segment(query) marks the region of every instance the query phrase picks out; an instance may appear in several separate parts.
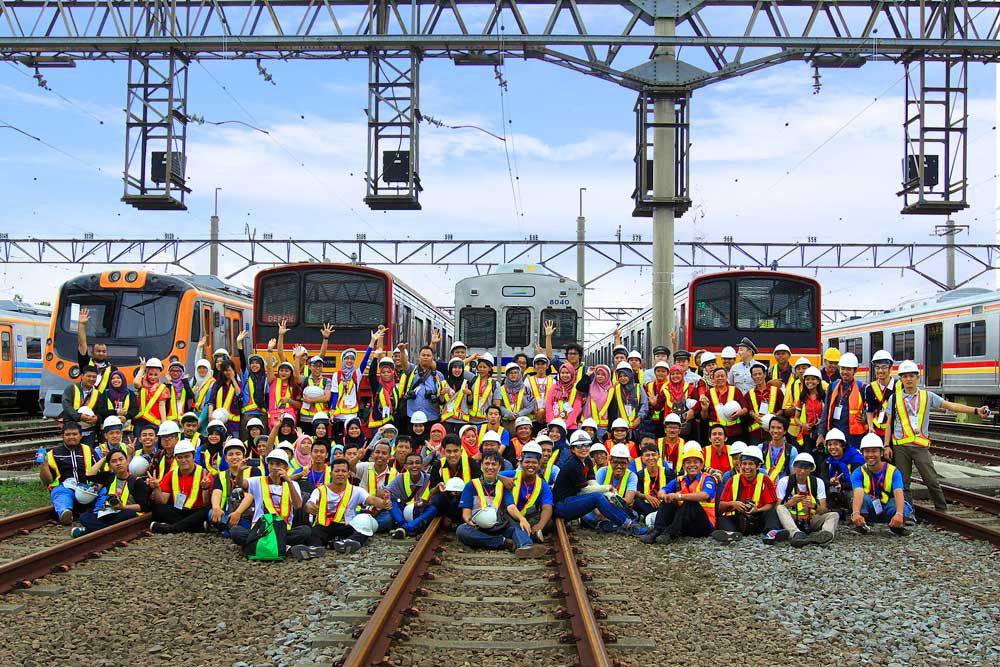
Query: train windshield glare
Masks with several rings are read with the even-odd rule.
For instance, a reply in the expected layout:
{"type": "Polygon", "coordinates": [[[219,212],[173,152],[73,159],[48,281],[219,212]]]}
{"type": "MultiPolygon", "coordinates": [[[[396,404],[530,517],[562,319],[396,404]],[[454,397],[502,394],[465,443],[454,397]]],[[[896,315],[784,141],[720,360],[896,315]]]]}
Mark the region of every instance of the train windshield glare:
{"type": "Polygon", "coordinates": [[[59,325],[65,333],[75,333],[75,325],[71,321],[72,305],[77,304],[91,312],[87,328],[88,337],[95,339],[104,338],[138,339],[161,336],[171,331],[175,324],[179,299],[176,294],[163,294],[158,292],[120,291],[100,295],[80,294],[64,296],[59,325]]]}
{"type": "Polygon", "coordinates": [[[813,288],[807,284],[788,281],[762,278],[741,280],[740,297],[736,305],[736,328],[742,330],[808,331],[815,327],[813,288]]]}
{"type": "Polygon", "coordinates": [[[304,275],[303,281],[305,306],[303,316],[303,323],[307,325],[321,325],[332,322],[334,326],[349,327],[375,328],[385,320],[386,283],[381,277],[325,271],[314,271],[304,275]]]}

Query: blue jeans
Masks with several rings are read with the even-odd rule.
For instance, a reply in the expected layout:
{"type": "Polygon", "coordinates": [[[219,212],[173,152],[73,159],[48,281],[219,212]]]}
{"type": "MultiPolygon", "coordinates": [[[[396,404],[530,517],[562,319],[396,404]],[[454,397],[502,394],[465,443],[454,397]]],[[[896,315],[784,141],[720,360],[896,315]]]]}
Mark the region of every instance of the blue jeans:
{"type": "Polygon", "coordinates": [[[625,512],[614,505],[601,493],[594,492],[569,497],[556,503],[554,507],[555,516],[568,520],[580,518],[596,509],[615,526],[619,526],[625,523],[629,517],[625,512]]]}
{"type": "Polygon", "coordinates": [[[396,526],[404,529],[408,534],[417,532],[424,528],[437,513],[437,508],[431,504],[426,504],[420,514],[414,516],[412,521],[406,522],[403,512],[403,505],[394,497],[389,511],[396,526]]]}
{"type": "Polygon", "coordinates": [[[384,510],[375,515],[378,526],[377,532],[382,533],[387,532],[392,529],[395,523],[392,514],[390,510],[384,510]]]}
{"type": "Polygon", "coordinates": [[[86,512],[80,515],[79,520],[82,526],[89,532],[93,532],[109,526],[135,517],[138,514],[132,510],[122,510],[115,513],[98,518],[96,510],[86,512]]]}
{"type": "Polygon", "coordinates": [[[50,497],[55,513],[57,517],[64,511],[68,509],[73,510],[75,499],[75,495],[73,490],[60,484],[50,489],[50,497]]]}
{"type": "Polygon", "coordinates": [[[519,525],[509,522],[503,533],[495,534],[489,534],[477,528],[464,524],[457,527],[456,534],[457,538],[464,544],[471,547],[498,550],[503,548],[505,539],[511,539],[516,548],[532,545],[532,541],[530,537],[519,525]]]}
{"type": "MultiPolygon", "coordinates": [[[[888,503],[883,506],[883,510],[881,514],[876,514],[872,498],[866,494],[863,498],[863,503],[860,513],[869,521],[873,523],[888,523],[896,512],[895,499],[891,499],[888,503]]],[[[913,513],[912,506],[904,501],[903,514],[904,518],[910,518],[913,513]]]]}

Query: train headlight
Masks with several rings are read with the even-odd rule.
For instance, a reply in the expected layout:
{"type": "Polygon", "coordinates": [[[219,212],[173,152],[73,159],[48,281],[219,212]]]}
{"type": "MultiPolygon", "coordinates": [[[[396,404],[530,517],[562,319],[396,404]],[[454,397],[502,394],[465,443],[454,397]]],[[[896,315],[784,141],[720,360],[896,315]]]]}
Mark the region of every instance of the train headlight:
{"type": "Polygon", "coordinates": [[[79,377],[80,373],[80,370],[78,366],[74,365],[70,369],[68,373],[70,377],[75,379],[75,378],[79,377]]]}
{"type": "Polygon", "coordinates": [[[183,349],[187,346],[186,345],[185,341],[181,340],[178,340],[175,345],[177,349],[183,349]]]}
{"type": "Polygon", "coordinates": [[[118,271],[112,271],[108,276],[108,281],[112,283],[118,282],[121,278],[121,273],[118,271]]]}
{"type": "Polygon", "coordinates": [[[51,361],[54,357],[54,355],[52,352],[48,352],[45,357],[46,362],[47,361],[51,361]]]}
{"type": "Polygon", "coordinates": [[[138,273],[135,271],[130,271],[125,274],[125,282],[131,283],[136,281],[138,277],[138,273]]]}
{"type": "Polygon", "coordinates": [[[65,363],[62,361],[58,361],[56,364],[56,368],[57,370],[61,370],[65,367],[65,363]]]}

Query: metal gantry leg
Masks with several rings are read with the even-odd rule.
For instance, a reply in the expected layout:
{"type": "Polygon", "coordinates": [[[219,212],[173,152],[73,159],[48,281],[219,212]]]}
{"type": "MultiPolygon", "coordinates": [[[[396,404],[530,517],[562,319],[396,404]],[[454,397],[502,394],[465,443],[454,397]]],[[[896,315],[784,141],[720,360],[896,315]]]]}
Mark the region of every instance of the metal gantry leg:
{"type": "Polygon", "coordinates": [[[419,149],[419,58],[411,51],[372,51],[369,56],[369,71],[367,119],[368,123],[368,147],[365,203],[373,210],[420,210],[419,193],[422,189],[418,171],[419,149]]]}
{"type": "Polygon", "coordinates": [[[167,58],[137,55],[129,59],[127,92],[124,188],[123,201],[141,210],[186,210],[185,195],[190,191],[185,182],[186,157],[187,95],[188,59],[178,53],[173,53],[167,58]]]}

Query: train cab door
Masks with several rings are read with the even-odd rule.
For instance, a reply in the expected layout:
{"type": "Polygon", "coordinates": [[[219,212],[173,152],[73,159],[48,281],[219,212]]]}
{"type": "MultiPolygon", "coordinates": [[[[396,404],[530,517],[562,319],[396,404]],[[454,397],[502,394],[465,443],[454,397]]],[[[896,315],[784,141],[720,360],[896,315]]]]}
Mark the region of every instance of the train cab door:
{"type": "MultiPolygon", "coordinates": [[[[239,356],[237,350],[237,339],[243,328],[242,317],[242,313],[234,308],[225,307],[225,316],[227,332],[227,346],[230,351],[231,357],[239,372],[243,370],[239,368],[239,356]]],[[[252,341],[249,341],[249,348],[248,357],[252,352],[252,341]]],[[[247,350],[248,341],[244,341],[244,350],[247,350]]]]}
{"type": "Polygon", "coordinates": [[[0,324],[0,385],[12,385],[14,376],[14,351],[12,326],[5,324],[0,324]]]}
{"type": "Polygon", "coordinates": [[[929,387],[940,387],[942,383],[943,337],[943,324],[939,322],[925,325],[925,352],[924,356],[925,362],[925,384],[929,387]]]}
{"type": "Polygon", "coordinates": [[[207,343],[204,352],[206,358],[211,359],[214,351],[216,349],[215,342],[213,322],[213,310],[211,304],[202,302],[201,307],[200,316],[202,337],[207,337],[207,343]]]}

